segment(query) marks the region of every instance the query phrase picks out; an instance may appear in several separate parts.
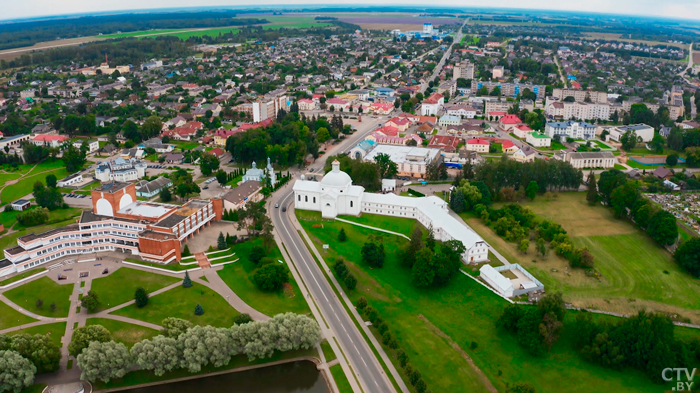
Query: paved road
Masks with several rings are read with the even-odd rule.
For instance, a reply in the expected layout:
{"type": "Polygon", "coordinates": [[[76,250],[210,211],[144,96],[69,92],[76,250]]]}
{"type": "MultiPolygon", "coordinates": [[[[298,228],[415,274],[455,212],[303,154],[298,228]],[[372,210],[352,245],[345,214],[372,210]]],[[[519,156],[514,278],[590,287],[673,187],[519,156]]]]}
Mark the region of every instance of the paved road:
{"type": "Polygon", "coordinates": [[[432,75],[429,79],[422,83],[419,91],[423,94],[429,85],[429,81],[434,80],[440,73],[447,60],[450,56],[453,44],[461,41],[463,35],[462,30],[464,26],[465,26],[469,19],[467,18],[463,24],[460,27],[454,39],[450,45],[446,50],[437,66],[436,66],[432,75]]]}
{"type": "MultiPolygon", "coordinates": [[[[273,201],[290,209],[285,213],[280,209],[271,209],[272,220],[291,258],[328,324],[334,332],[341,346],[353,369],[358,374],[366,393],[373,392],[383,393],[397,391],[388,379],[374,354],[338,298],[320,268],[314,260],[301,237],[286,214],[293,214],[293,192],[291,187],[286,187],[277,195],[273,196],[273,201]]],[[[363,122],[357,124],[358,131],[341,143],[330,149],[327,154],[320,158],[307,169],[314,169],[314,173],[318,173],[323,170],[327,157],[341,151],[346,152],[373,130],[378,122],[383,122],[384,118],[375,119],[364,117],[363,122]]]]}

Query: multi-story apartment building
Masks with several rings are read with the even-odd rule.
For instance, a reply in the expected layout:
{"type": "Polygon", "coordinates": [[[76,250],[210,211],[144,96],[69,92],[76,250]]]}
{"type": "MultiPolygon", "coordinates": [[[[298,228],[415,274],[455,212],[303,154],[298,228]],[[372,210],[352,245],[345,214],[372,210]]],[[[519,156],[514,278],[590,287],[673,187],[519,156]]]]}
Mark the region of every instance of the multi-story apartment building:
{"type": "Polygon", "coordinates": [[[193,199],[181,206],[137,201],[134,183],[111,182],[91,191],[93,206],[92,211],[84,211],[77,223],[39,234],[32,233],[18,238],[16,247],[4,250],[5,259],[0,264],[0,276],[22,271],[67,256],[112,251],[118,251],[140,256],[144,259],[160,263],[166,263],[176,260],[180,260],[182,243],[200,232],[201,228],[221,219],[223,207],[222,199],[203,200],[193,199]]]}
{"type": "Polygon", "coordinates": [[[590,123],[582,122],[566,121],[568,122],[547,122],[545,129],[545,134],[553,139],[556,136],[565,138],[570,137],[570,138],[587,140],[595,137],[596,126],[590,123]]]}
{"type": "Polygon", "coordinates": [[[586,101],[594,103],[608,103],[607,92],[592,91],[586,90],[569,89],[565,89],[555,88],[552,93],[552,98],[562,101],[567,97],[573,97],[576,102],[586,102],[586,101]]]}
{"type": "Polygon", "coordinates": [[[611,109],[611,105],[606,102],[604,103],[580,102],[565,102],[555,99],[553,100],[548,97],[545,109],[546,114],[557,119],[572,119],[595,120],[597,119],[606,120],[610,119],[611,109]]]}
{"type": "Polygon", "coordinates": [[[538,85],[518,83],[505,83],[485,81],[478,81],[472,80],[471,89],[472,92],[476,92],[483,87],[486,87],[490,93],[495,87],[500,86],[502,95],[509,97],[515,97],[523,91],[523,90],[528,89],[536,94],[538,99],[545,99],[546,86],[542,85],[538,85]]]}
{"type": "Polygon", "coordinates": [[[465,60],[455,65],[453,72],[453,79],[456,80],[462,78],[469,80],[474,78],[474,71],[475,69],[474,64],[467,60],[465,60]]]}

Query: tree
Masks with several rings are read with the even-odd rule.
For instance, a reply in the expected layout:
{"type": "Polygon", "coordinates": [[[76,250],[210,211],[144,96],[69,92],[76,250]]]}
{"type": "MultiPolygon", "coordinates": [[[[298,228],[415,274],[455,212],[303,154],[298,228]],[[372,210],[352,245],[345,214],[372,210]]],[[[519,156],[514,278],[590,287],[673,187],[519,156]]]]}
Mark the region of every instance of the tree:
{"type": "Polygon", "coordinates": [[[663,246],[672,244],[678,239],[678,228],[676,223],[676,219],[673,214],[664,210],[660,210],[650,217],[647,232],[657,243],[663,246]]]}
{"type": "Polygon", "coordinates": [[[260,262],[267,254],[265,250],[262,246],[258,245],[254,245],[251,249],[248,259],[256,265],[258,265],[260,262]]]}
{"type": "Polygon", "coordinates": [[[63,206],[64,202],[63,197],[60,191],[56,188],[46,187],[39,181],[34,183],[33,194],[38,205],[45,208],[49,210],[54,210],[63,206]]]}
{"type": "Polygon", "coordinates": [[[51,174],[47,176],[46,175],[45,181],[46,179],[46,184],[48,187],[55,188],[57,187],[57,179],[55,175],[51,174]]]}
{"type": "Polygon", "coordinates": [[[526,193],[527,197],[531,200],[534,200],[538,191],[539,191],[539,187],[536,181],[530,181],[526,189],[526,193]]]}
{"type": "Polygon", "coordinates": [[[101,325],[89,325],[79,327],[73,331],[70,344],[68,345],[69,354],[74,357],[78,356],[84,349],[88,347],[91,342],[98,342],[103,343],[111,340],[111,333],[101,325]]]}
{"type": "Polygon", "coordinates": [[[361,251],[362,257],[362,261],[374,267],[381,268],[384,263],[385,255],[383,245],[378,245],[373,242],[368,242],[363,245],[361,251]]]}
{"type": "Polygon", "coordinates": [[[348,290],[354,290],[357,284],[357,279],[351,274],[347,274],[343,280],[348,290]]]}
{"type": "Polygon", "coordinates": [[[202,306],[198,303],[195,308],[194,314],[198,316],[200,316],[204,314],[204,310],[202,306]]]}
{"type": "Polygon", "coordinates": [[[112,379],[122,378],[128,372],[131,365],[131,358],[127,348],[124,344],[111,341],[103,343],[94,341],[77,356],[78,367],[82,370],[81,379],[93,382],[100,380],[104,382],[108,382],[112,379]]]}
{"type": "Polygon", "coordinates": [[[170,202],[172,199],[172,195],[170,189],[167,187],[163,187],[165,188],[162,188],[159,195],[162,202],[170,202]]]}
{"type": "Polygon", "coordinates": [[[517,324],[517,332],[518,342],[529,352],[535,355],[540,354],[542,350],[543,338],[539,331],[539,326],[542,319],[537,309],[529,308],[519,320],[517,324]]]}
{"type": "Polygon", "coordinates": [[[620,140],[623,149],[628,151],[634,149],[639,141],[640,138],[638,138],[635,131],[630,129],[623,134],[620,138],[620,140]]]}
{"type": "Polygon", "coordinates": [[[536,247],[537,252],[542,255],[542,257],[546,256],[547,252],[546,244],[544,239],[541,237],[540,236],[537,240],[536,247]]]}
{"type": "Polygon", "coordinates": [[[162,122],[158,116],[153,115],[147,118],[144,122],[141,128],[143,135],[143,139],[145,140],[155,136],[159,134],[163,126],[162,122]]]}
{"type": "Polygon", "coordinates": [[[37,373],[41,373],[52,372],[58,370],[61,356],[60,349],[48,335],[36,334],[32,336],[28,334],[19,334],[11,337],[10,342],[9,349],[16,352],[31,362],[36,367],[37,373]]]}
{"type": "Polygon", "coordinates": [[[101,304],[99,300],[96,291],[90,290],[87,295],[82,298],[81,302],[81,306],[86,308],[90,312],[92,312],[99,308],[101,304]]]}
{"type": "Polygon", "coordinates": [[[316,135],[318,142],[323,143],[324,143],[331,139],[331,137],[330,133],[328,129],[324,127],[322,127],[317,130],[316,135]]]}
{"type": "Polygon", "coordinates": [[[190,321],[178,318],[172,317],[167,317],[161,323],[162,328],[163,326],[162,332],[166,337],[175,338],[179,338],[180,334],[184,333],[189,329],[193,327],[193,325],[190,321]]]}
{"type": "Polygon", "coordinates": [[[344,242],[347,240],[347,236],[345,231],[344,228],[341,228],[338,235],[338,239],[340,242],[344,242]]]}
{"type": "Polygon", "coordinates": [[[679,156],[675,153],[672,153],[666,157],[666,164],[672,167],[676,165],[677,165],[679,156]]]}
{"type": "Polygon", "coordinates": [[[378,165],[379,169],[379,177],[382,179],[390,179],[395,177],[398,173],[398,167],[396,163],[392,161],[389,155],[384,153],[380,153],[375,156],[375,161],[378,165]]]}
{"type": "Polygon", "coordinates": [[[220,250],[224,250],[228,248],[227,245],[226,240],[222,232],[221,231],[217,239],[217,248],[220,250]]]}
{"type": "Polygon", "coordinates": [[[43,300],[39,298],[38,298],[35,303],[36,308],[41,309],[43,306],[43,300]]]}
{"type": "Polygon", "coordinates": [[[684,269],[694,277],[700,277],[700,238],[693,238],[685,242],[678,247],[674,254],[674,258],[680,265],[684,269]]]}
{"type": "Polygon", "coordinates": [[[248,314],[246,313],[242,313],[237,315],[234,317],[234,324],[240,325],[243,324],[248,323],[253,321],[252,317],[248,314]]]}
{"type": "Polygon", "coordinates": [[[598,196],[597,183],[595,176],[592,171],[589,174],[587,181],[588,186],[588,190],[586,198],[588,202],[591,206],[596,204],[598,200],[598,196]]]}
{"type": "Polygon", "coordinates": [[[178,347],[178,343],[175,338],[159,335],[150,340],[146,339],[134,344],[131,350],[131,355],[134,361],[140,368],[153,371],[156,376],[160,376],[179,367],[182,355],[178,347]]]}
{"type": "Polygon", "coordinates": [[[223,186],[224,185],[227,183],[228,175],[223,169],[219,169],[216,173],[215,175],[217,180],[219,184],[223,186]]]}
{"type": "Polygon", "coordinates": [[[203,153],[200,158],[200,167],[201,173],[205,176],[210,176],[213,172],[218,170],[220,163],[218,158],[213,155],[208,153],[203,153]]]}
{"type": "Polygon", "coordinates": [[[12,391],[17,393],[34,384],[34,377],[37,371],[36,367],[28,360],[16,352],[8,350],[0,350],[0,392],[12,391]]]}
{"type": "Polygon", "coordinates": [[[543,338],[543,342],[546,347],[547,345],[548,352],[551,352],[551,348],[556,341],[557,341],[559,337],[560,331],[563,325],[559,320],[557,320],[551,315],[548,313],[544,315],[542,322],[539,326],[539,330],[540,334],[543,338]]]}
{"type": "Polygon", "coordinates": [[[143,287],[138,287],[135,291],[135,303],[138,308],[142,308],[146,306],[148,304],[149,298],[149,297],[146,291],[143,287]]]}
{"type": "Polygon", "coordinates": [[[413,284],[419,287],[428,287],[434,282],[435,273],[433,263],[433,251],[428,248],[422,248],[416,255],[415,263],[413,264],[411,277],[413,284]]]}
{"type": "Polygon", "coordinates": [[[183,287],[185,288],[189,288],[192,286],[192,282],[189,276],[188,271],[186,271],[185,274],[185,276],[183,280],[183,287]]]}
{"type": "Polygon", "coordinates": [[[77,148],[72,144],[68,144],[68,146],[63,152],[63,161],[65,165],[66,169],[69,173],[73,173],[82,168],[86,161],[86,156],[84,152],[77,148]]]}
{"type": "Polygon", "coordinates": [[[196,326],[189,330],[178,338],[178,345],[182,350],[182,357],[180,360],[180,367],[186,368],[189,372],[194,373],[201,371],[202,367],[210,364],[215,367],[220,367],[229,363],[231,356],[238,353],[253,337],[249,336],[244,338],[238,346],[232,334],[234,329],[238,331],[241,327],[249,325],[244,325],[236,325],[230,329],[224,328],[218,328],[210,326],[196,326]]]}
{"type": "Polygon", "coordinates": [[[536,393],[535,387],[526,382],[517,382],[507,388],[506,393],[536,393]]]}
{"type": "Polygon", "coordinates": [[[253,277],[253,281],[261,290],[268,291],[276,291],[281,289],[284,283],[288,282],[288,271],[282,264],[268,264],[257,270],[253,277]]]}
{"type": "Polygon", "coordinates": [[[460,189],[458,189],[451,193],[450,200],[450,206],[455,213],[461,213],[465,211],[466,203],[465,197],[463,193],[460,189]]]}
{"type": "Polygon", "coordinates": [[[518,246],[518,251],[523,252],[521,253],[527,254],[527,252],[529,248],[529,240],[527,239],[521,239],[521,240],[518,246]]]}

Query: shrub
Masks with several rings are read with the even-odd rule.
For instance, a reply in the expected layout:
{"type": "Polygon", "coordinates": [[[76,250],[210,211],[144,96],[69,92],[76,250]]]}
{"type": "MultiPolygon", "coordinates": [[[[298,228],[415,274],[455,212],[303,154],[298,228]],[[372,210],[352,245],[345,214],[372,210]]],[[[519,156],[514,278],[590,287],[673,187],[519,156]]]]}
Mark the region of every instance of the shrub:
{"type": "Polygon", "coordinates": [[[144,288],[142,287],[138,287],[135,292],[135,303],[138,308],[142,308],[146,306],[148,303],[149,297],[144,288]]]}
{"type": "Polygon", "coordinates": [[[189,288],[192,286],[192,282],[189,276],[188,271],[186,271],[185,276],[183,280],[183,287],[185,288],[189,288]]]}
{"type": "Polygon", "coordinates": [[[342,227],[338,235],[338,239],[340,242],[344,242],[347,240],[347,236],[345,231],[342,227]]]}
{"type": "Polygon", "coordinates": [[[254,282],[261,290],[274,291],[281,289],[284,283],[288,282],[288,271],[283,265],[275,264],[271,264],[262,267],[257,270],[253,277],[254,282]]]}
{"type": "Polygon", "coordinates": [[[471,341],[470,346],[471,349],[473,350],[477,349],[478,345],[479,344],[475,341],[471,341]]]}
{"type": "Polygon", "coordinates": [[[201,305],[198,303],[195,308],[195,312],[194,310],[195,315],[200,316],[204,314],[204,311],[201,305]]]}
{"type": "Polygon", "coordinates": [[[244,324],[253,321],[252,317],[248,314],[246,313],[242,313],[237,315],[234,317],[234,323],[238,325],[244,324]]]}
{"type": "Polygon", "coordinates": [[[36,300],[35,304],[38,309],[41,309],[43,306],[43,300],[39,298],[39,299],[36,300]]]}
{"type": "Polygon", "coordinates": [[[361,311],[365,309],[367,306],[367,301],[365,297],[363,296],[361,296],[358,300],[356,305],[357,309],[361,310],[361,311]]]}
{"type": "Polygon", "coordinates": [[[397,358],[401,367],[405,367],[408,363],[408,357],[405,352],[401,349],[400,348],[397,352],[397,358]]]}
{"type": "Polygon", "coordinates": [[[182,253],[182,255],[183,257],[190,256],[192,255],[187,244],[186,244],[182,253]]]}
{"type": "Polygon", "coordinates": [[[389,345],[389,344],[393,339],[391,332],[387,331],[385,331],[382,335],[382,343],[385,345],[389,345]]]}
{"type": "Polygon", "coordinates": [[[357,279],[351,274],[347,274],[344,279],[344,282],[348,290],[354,290],[356,287],[357,283],[357,279]]]}
{"type": "Polygon", "coordinates": [[[255,264],[257,266],[266,255],[265,249],[262,246],[258,245],[254,245],[251,249],[251,250],[249,254],[249,260],[255,264]]]}

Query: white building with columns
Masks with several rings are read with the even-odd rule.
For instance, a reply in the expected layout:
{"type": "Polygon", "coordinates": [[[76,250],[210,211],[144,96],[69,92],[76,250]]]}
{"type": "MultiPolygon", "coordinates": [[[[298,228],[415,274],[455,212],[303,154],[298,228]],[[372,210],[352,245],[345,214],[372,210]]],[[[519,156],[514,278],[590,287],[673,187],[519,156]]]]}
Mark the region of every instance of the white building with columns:
{"type": "Polygon", "coordinates": [[[320,211],[323,218],[335,218],[340,215],[351,215],[358,216],[362,213],[392,216],[409,218],[418,220],[426,228],[432,227],[436,239],[440,241],[457,240],[463,243],[466,250],[462,257],[463,261],[469,263],[485,262],[488,258],[488,246],[480,236],[450,215],[447,203],[440,198],[433,196],[416,198],[399,196],[393,193],[383,194],[365,193],[363,187],[352,185],[352,180],[349,175],[339,169],[340,164],[337,160],[332,163],[332,171],[325,175],[320,182],[310,181],[303,179],[296,181],[293,187],[294,195],[295,209],[315,211],[320,211]]]}

